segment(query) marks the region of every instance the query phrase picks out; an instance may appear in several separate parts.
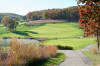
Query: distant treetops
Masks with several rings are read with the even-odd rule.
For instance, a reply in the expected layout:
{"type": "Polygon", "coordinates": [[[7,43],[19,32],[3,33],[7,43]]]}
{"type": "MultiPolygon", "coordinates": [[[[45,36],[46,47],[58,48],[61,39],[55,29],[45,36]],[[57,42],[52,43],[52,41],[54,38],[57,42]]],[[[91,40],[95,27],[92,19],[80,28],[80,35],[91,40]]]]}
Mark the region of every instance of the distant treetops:
{"type": "Polygon", "coordinates": [[[85,37],[86,36],[95,35],[96,36],[100,35],[100,0],[78,0],[79,8],[80,19],[79,20],[80,25],[84,30],[85,37]]]}
{"type": "Polygon", "coordinates": [[[75,6],[71,7],[62,9],[51,9],[38,11],[30,12],[26,15],[27,20],[35,20],[48,19],[62,19],[70,21],[78,21],[79,17],[78,8],[77,6],[75,6]]]}

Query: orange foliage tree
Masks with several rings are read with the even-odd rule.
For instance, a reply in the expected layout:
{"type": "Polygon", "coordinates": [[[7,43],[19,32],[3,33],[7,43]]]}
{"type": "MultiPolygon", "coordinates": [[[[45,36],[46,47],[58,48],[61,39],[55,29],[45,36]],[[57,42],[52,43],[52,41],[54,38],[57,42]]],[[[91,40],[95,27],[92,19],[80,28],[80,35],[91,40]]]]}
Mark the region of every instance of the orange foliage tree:
{"type": "Polygon", "coordinates": [[[87,36],[93,35],[97,37],[98,47],[99,50],[99,46],[100,40],[99,42],[100,38],[100,0],[78,0],[79,9],[80,19],[79,18],[80,27],[82,27],[84,32],[84,35],[87,36]]]}

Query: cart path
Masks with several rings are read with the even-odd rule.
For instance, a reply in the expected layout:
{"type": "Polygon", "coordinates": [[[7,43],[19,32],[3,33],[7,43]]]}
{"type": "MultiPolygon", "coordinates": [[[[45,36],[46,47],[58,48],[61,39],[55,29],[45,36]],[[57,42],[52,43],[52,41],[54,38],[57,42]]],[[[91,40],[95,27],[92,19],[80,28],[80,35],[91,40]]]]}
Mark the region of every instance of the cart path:
{"type": "Polygon", "coordinates": [[[88,45],[88,46],[80,50],[58,50],[58,52],[61,52],[65,54],[66,56],[66,58],[64,62],[63,62],[59,65],[57,66],[93,66],[93,61],[88,58],[87,56],[82,53],[82,51],[88,51],[91,47],[95,45],[96,44],[91,44],[93,45],[88,45]]]}

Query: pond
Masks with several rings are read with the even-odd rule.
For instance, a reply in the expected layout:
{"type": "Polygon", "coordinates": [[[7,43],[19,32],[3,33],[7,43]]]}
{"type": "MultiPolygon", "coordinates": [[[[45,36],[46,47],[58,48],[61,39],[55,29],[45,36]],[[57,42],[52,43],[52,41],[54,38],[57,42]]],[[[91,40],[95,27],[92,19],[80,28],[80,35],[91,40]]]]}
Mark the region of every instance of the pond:
{"type": "MultiPolygon", "coordinates": [[[[1,39],[0,42],[0,47],[5,46],[9,46],[10,44],[11,39],[1,39]]],[[[34,44],[39,43],[39,41],[35,39],[19,39],[17,40],[22,41],[26,44],[28,44],[33,42],[36,43],[34,44]]]]}

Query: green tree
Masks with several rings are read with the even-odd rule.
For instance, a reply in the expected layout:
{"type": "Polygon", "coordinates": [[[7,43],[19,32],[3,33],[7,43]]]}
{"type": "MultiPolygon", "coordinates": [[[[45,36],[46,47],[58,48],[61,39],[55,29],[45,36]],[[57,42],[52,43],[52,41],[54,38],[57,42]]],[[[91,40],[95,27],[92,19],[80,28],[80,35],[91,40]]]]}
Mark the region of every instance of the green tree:
{"type": "Polygon", "coordinates": [[[17,28],[18,22],[15,20],[17,19],[10,19],[9,24],[8,22],[7,28],[12,32],[16,31],[16,26],[17,28]]]}
{"type": "Polygon", "coordinates": [[[11,18],[7,16],[4,16],[2,20],[2,25],[3,23],[4,27],[8,28],[8,30],[12,32],[16,30],[17,24],[18,26],[17,18],[11,18]]]}

